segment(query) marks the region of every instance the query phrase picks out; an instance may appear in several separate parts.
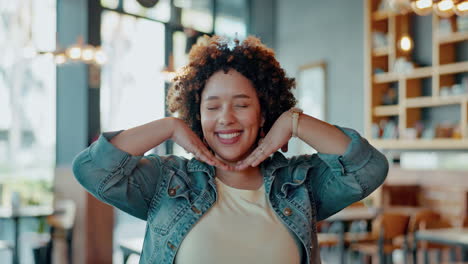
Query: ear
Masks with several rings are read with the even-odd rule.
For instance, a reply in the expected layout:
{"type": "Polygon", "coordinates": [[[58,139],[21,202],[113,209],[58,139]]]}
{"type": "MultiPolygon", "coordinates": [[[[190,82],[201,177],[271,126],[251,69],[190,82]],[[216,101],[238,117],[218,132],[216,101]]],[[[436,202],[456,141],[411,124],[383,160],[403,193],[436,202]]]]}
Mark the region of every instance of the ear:
{"type": "Polygon", "coordinates": [[[265,122],[265,119],[263,115],[262,115],[261,119],[261,123],[260,127],[263,127],[265,122]]]}

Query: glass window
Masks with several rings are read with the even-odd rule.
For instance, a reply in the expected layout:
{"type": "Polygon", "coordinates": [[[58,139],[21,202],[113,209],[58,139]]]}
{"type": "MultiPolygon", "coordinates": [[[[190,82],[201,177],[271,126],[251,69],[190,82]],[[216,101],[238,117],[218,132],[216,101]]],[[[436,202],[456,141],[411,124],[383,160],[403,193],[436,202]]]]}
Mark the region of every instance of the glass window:
{"type": "Polygon", "coordinates": [[[56,0],[37,1],[31,0],[24,1],[12,1],[0,8],[0,74],[0,203],[8,205],[12,192],[19,192],[23,205],[48,204],[52,203],[52,187],[55,168],[56,124],[56,73],[53,55],[40,55],[37,51],[55,51],[56,35],[56,0]]]}
{"type": "Polygon", "coordinates": [[[161,72],[164,67],[165,41],[164,24],[127,15],[123,15],[110,11],[103,12],[101,29],[102,47],[107,57],[107,63],[102,67],[101,86],[101,110],[102,130],[106,131],[129,128],[164,117],[165,98],[164,87],[164,77],[161,72]]]}
{"type": "Polygon", "coordinates": [[[173,57],[175,70],[177,70],[186,65],[188,62],[187,44],[187,38],[185,33],[180,31],[176,31],[173,35],[173,57]]]}
{"type": "Polygon", "coordinates": [[[182,8],[181,22],[184,27],[191,28],[201,32],[210,33],[213,31],[213,16],[212,14],[213,4],[212,0],[174,0],[174,5],[178,7],[182,8]]]}
{"type": "MultiPolygon", "coordinates": [[[[164,77],[161,71],[164,67],[165,45],[165,31],[164,24],[128,15],[124,15],[111,11],[104,11],[102,15],[101,33],[102,47],[108,61],[103,65],[101,73],[101,125],[102,131],[112,131],[134,127],[154,120],[163,118],[165,114],[165,86],[164,77]]],[[[123,240],[138,237],[144,237],[146,222],[131,216],[119,210],[115,210],[114,243],[114,263],[121,263],[122,258],[118,243],[123,240]]]]}
{"type": "Polygon", "coordinates": [[[241,39],[245,38],[247,33],[247,19],[248,15],[247,0],[217,0],[217,6],[215,24],[215,34],[232,38],[237,37],[241,39]]]}
{"type": "Polygon", "coordinates": [[[123,7],[125,12],[141,16],[158,20],[162,22],[168,22],[170,19],[170,0],[160,0],[154,7],[150,8],[146,8],[141,5],[135,0],[124,0],[123,4],[124,3],[123,7]]]}

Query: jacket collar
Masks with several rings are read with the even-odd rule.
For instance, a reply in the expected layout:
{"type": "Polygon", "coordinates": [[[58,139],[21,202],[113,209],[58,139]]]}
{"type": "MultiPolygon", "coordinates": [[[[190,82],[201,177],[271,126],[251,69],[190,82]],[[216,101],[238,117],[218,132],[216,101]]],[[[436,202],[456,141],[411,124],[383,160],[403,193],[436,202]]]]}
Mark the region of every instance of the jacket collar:
{"type": "MultiPolygon", "coordinates": [[[[273,155],[261,163],[261,166],[264,166],[265,172],[265,176],[271,176],[274,171],[282,167],[286,167],[288,164],[288,159],[284,157],[283,153],[276,151],[273,155]]],[[[215,167],[204,162],[198,160],[193,158],[187,163],[187,170],[190,172],[202,171],[207,173],[212,178],[215,174],[215,167]]]]}

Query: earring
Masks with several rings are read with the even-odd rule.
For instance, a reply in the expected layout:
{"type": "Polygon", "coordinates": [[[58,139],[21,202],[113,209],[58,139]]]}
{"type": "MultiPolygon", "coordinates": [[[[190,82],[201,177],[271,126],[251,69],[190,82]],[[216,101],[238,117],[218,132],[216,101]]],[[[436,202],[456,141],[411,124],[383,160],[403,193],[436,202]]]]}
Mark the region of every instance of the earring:
{"type": "Polygon", "coordinates": [[[258,145],[261,145],[263,142],[265,135],[263,128],[263,127],[264,126],[260,127],[260,138],[258,142],[258,145]]]}

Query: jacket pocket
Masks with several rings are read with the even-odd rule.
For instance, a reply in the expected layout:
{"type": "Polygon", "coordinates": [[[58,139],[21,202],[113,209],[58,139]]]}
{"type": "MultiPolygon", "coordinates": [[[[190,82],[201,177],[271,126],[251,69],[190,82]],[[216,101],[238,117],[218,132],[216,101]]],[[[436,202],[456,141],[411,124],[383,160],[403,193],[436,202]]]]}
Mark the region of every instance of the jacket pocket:
{"type": "Polygon", "coordinates": [[[190,207],[192,196],[190,187],[183,177],[171,170],[169,170],[170,175],[166,186],[162,188],[162,193],[160,194],[160,198],[156,206],[152,210],[149,217],[149,225],[153,231],[161,235],[167,235],[171,230],[180,220],[185,214],[190,207]]]}

